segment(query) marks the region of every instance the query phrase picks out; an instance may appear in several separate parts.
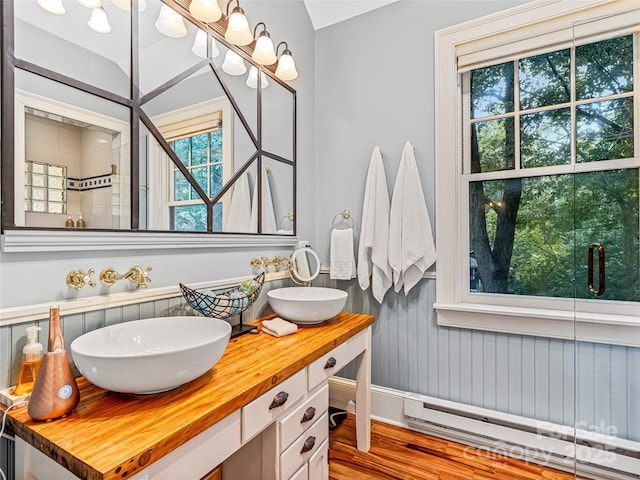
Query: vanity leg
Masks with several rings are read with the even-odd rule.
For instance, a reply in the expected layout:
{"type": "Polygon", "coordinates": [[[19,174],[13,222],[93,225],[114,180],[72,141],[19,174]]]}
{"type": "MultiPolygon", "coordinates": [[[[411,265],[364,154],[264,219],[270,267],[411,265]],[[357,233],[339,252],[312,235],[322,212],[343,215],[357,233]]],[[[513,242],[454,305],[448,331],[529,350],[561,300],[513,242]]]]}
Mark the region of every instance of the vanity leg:
{"type": "Polygon", "coordinates": [[[366,331],[366,349],[356,357],[356,430],[357,450],[364,452],[368,452],[370,448],[371,422],[371,351],[371,326],[366,331]]]}

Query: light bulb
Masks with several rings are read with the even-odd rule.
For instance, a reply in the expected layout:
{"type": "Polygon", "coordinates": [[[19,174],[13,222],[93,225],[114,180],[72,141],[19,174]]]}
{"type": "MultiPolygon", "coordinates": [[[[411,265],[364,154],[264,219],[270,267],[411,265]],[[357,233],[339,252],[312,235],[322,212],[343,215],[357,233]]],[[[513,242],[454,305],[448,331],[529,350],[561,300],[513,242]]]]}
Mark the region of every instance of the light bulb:
{"type": "Polygon", "coordinates": [[[112,30],[105,12],[101,7],[92,9],[90,20],[88,22],[88,26],[93,30],[99,33],[108,33],[112,30]]]}
{"type": "Polygon", "coordinates": [[[155,24],[156,29],[161,33],[172,38],[181,38],[185,36],[187,32],[187,30],[182,17],[179,13],[172,9],[167,4],[162,4],[159,16],[155,24]]]}
{"type": "Polygon", "coordinates": [[[253,40],[253,36],[249,28],[248,22],[244,14],[244,11],[238,6],[233,9],[231,16],[229,16],[227,29],[225,33],[225,39],[231,43],[240,46],[249,45],[253,40]]]}
{"type": "Polygon", "coordinates": [[[37,3],[40,7],[49,13],[59,15],[65,14],[66,10],[63,5],[62,0],[38,0],[37,3]]]}
{"type": "Polygon", "coordinates": [[[222,13],[216,0],[192,0],[189,9],[190,13],[197,19],[204,22],[214,22],[220,19],[222,15],[222,13]]]}
{"type": "Polygon", "coordinates": [[[298,77],[298,73],[296,69],[295,63],[290,51],[288,49],[284,50],[279,60],[275,73],[277,77],[283,80],[292,80],[298,77]]]}
{"type": "Polygon", "coordinates": [[[252,59],[262,65],[269,65],[274,64],[277,60],[273,44],[267,31],[263,31],[257,39],[254,50],[252,54],[252,59]]]}
{"type": "Polygon", "coordinates": [[[228,74],[233,75],[243,75],[246,71],[246,67],[243,59],[239,55],[229,49],[225,55],[225,59],[222,65],[222,70],[228,74]]]}
{"type": "Polygon", "coordinates": [[[102,0],[77,0],[79,4],[87,8],[92,9],[97,8],[102,6],[102,0]]]}
{"type": "MultiPolygon", "coordinates": [[[[249,73],[246,83],[250,88],[257,88],[258,69],[254,66],[252,66],[249,73]]],[[[260,72],[261,86],[262,90],[268,86],[268,82],[264,73],[265,72],[260,72]]]]}

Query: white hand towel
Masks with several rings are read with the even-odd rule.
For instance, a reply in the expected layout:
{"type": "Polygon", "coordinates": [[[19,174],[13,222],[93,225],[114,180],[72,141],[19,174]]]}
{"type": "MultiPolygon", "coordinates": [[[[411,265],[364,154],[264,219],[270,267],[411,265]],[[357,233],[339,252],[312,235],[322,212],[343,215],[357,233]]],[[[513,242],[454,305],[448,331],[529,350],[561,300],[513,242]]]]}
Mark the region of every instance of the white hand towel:
{"type": "Polygon", "coordinates": [[[436,254],[427,207],[415,159],[413,147],[408,141],[404,147],[392,197],[390,215],[389,262],[393,271],[394,290],[398,293],[403,286],[405,295],[420,281],[426,270],[436,261],[436,254]]]}
{"type": "Polygon", "coordinates": [[[295,333],[298,329],[298,326],[279,317],[276,317],[271,320],[262,320],[262,330],[267,333],[275,337],[280,337],[295,333]]]}
{"type": "MultiPolygon", "coordinates": [[[[277,226],[271,192],[266,169],[263,169],[262,174],[262,233],[275,233],[277,230],[277,226]]],[[[250,221],[251,227],[250,231],[256,233],[258,229],[258,179],[257,176],[254,186],[254,192],[251,210],[251,217],[250,221]]]]}
{"type": "Polygon", "coordinates": [[[388,261],[389,217],[390,208],[389,195],[382,157],[379,147],[376,146],[373,151],[369,166],[365,187],[363,206],[361,234],[359,239],[357,273],[360,287],[365,291],[371,283],[374,298],[381,304],[385,294],[392,284],[392,271],[388,261]]]}
{"type": "Polygon", "coordinates": [[[228,213],[225,224],[224,231],[229,232],[250,232],[251,224],[251,202],[248,176],[244,174],[235,182],[228,213]]]}
{"type": "Polygon", "coordinates": [[[356,266],[353,243],[353,228],[339,229],[334,228],[331,233],[330,256],[330,278],[338,280],[350,280],[356,276],[356,266]]]}

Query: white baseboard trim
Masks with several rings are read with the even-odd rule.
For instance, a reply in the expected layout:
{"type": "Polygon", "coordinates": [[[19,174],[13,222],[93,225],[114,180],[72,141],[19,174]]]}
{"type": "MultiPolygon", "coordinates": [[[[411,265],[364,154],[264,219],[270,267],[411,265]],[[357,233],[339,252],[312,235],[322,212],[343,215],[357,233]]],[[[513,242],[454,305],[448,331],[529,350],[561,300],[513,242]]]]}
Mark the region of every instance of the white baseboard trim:
{"type": "MultiPolygon", "coordinates": [[[[372,385],[371,390],[371,417],[382,422],[405,428],[410,428],[404,417],[404,400],[405,392],[383,387],[372,385]]],[[[330,397],[330,405],[347,411],[354,414],[356,384],[354,380],[347,379],[340,377],[332,377],[329,379],[330,397]]]]}

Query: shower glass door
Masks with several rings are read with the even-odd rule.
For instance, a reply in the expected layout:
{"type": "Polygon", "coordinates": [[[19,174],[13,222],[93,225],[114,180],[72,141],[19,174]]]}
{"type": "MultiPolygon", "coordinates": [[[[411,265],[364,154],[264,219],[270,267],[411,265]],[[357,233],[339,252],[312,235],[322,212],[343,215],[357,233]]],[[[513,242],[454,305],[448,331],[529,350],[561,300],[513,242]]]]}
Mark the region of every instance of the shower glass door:
{"type": "Polygon", "coordinates": [[[578,478],[600,478],[604,469],[610,471],[613,478],[637,475],[640,470],[640,319],[639,180],[640,170],[638,71],[640,9],[623,14],[574,24],[574,47],[572,76],[573,96],[574,162],[573,187],[574,192],[575,364],[574,438],[575,474],[578,478]]]}

